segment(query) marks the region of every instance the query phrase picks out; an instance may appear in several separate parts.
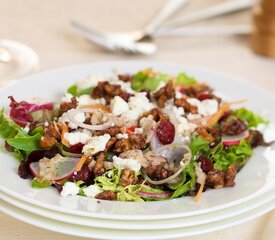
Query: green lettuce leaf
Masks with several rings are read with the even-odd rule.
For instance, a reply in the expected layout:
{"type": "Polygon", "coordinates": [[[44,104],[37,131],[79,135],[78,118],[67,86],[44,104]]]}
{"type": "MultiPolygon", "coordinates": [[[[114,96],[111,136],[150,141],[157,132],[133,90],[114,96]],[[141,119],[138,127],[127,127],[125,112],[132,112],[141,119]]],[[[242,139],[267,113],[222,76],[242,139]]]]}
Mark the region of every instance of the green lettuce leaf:
{"type": "Polygon", "coordinates": [[[72,85],[67,89],[67,93],[69,93],[76,97],[78,97],[82,95],[89,94],[90,94],[90,93],[94,87],[94,86],[89,87],[84,89],[79,89],[75,83],[74,85],[72,85]]]}
{"type": "Polygon", "coordinates": [[[196,82],[195,78],[191,77],[184,73],[180,73],[177,77],[176,79],[176,83],[180,85],[191,85],[196,83],[197,81],[196,82]]]}
{"type": "Polygon", "coordinates": [[[195,158],[199,153],[204,152],[208,152],[210,149],[209,142],[204,139],[204,138],[200,136],[196,136],[192,138],[191,141],[189,145],[189,147],[191,150],[193,158],[195,158]]]}
{"type": "Polygon", "coordinates": [[[31,183],[31,187],[34,188],[46,188],[52,185],[52,182],[50,181],[43,180],[45,181],[43,181],[37,178],[34,178],[31,183]]]}
{"type": "Polygon", "coordinates": [[[17,135],[13,138],[8,139],[7,142],[9,145],[17,149],[22,150],[27,152],[31,152],[35,150],[40,150],[41,148],[40,144],[40,140],[42,136],[40,133],[36,133],[35,135],[31,136],[23,136],[17,135]]]}
{"type": "Polygon", "coordinates": [[[9,139],[14,137],[19,134],[22,136],[28,136],[28,135],[23,129],[7,116],[4,114],[4,110],[3,108],[0,112],[0,136],[5,139],[9,139]]]}
{"type": "Polygon", "coordinates": [[[243,166],[246,162],[249,157],[252,156],[253,152],[252,147],[251,147],[249,142],[242,140],[239,145],[237,145],[231,146],[225,149],[214,152],[210,158],[210,159],[214,164],[214,168],[219,170],[226,171],[229,165],[237,163],[241,166],[243,166]]]}
{"type": "Polygon", "coordinates": [[[241,109],[234,110],[232,114],[233,115],[248,123],[248,128],[255,127],[262,123],[263,124],[268,124],[269,122],[268,120],[264,119],[260,116],[245,108],[239,108],[241,109]]]}
{"type": "Polygon", "coordinates": [[[146,74],[142,71],[139,72],[133,76],[133,80],[131,82],[131,86],[133,90],[138,91],[142,90],[143,89],[150,89],[151,91],[155,91],[161,82],[162,82],[166,83],[169,79],[168,80],[168,75],[161,73],[159,73],[155,75],[149,76],[151,75],[146,74]]]}
{"type": "Polygon", "coordinates": [[[169,185],[168,186],[170,189],[175,190],[174,192],[170,198],[175,198],[179,197],[188,192],[193,188],[196,182],[196,178],[195,169],[193,163],[189,163],[184,169],[181,175],[181,179],[177,184],[169,185]]]}

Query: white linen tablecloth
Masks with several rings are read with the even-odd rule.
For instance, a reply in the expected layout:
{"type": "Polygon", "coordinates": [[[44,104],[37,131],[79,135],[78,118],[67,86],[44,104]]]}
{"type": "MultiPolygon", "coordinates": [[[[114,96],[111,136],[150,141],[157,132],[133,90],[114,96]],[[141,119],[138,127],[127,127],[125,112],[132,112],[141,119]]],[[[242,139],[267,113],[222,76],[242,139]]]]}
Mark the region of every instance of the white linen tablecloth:
{"type": "MultiPolygon", "coordinates": [[[[196,38],[160,38],[156,40],[160,50],[153,56],[126,56],[122,54],[115,54],[103,51],[87,41],[71,30],[69,23],[71,19],[76,19],[95,29],[116,30],[131,30],[144,26],[148,21],[161,6],[164,0],[72,0],[45,1],[41,0],[26,0],[22,1],[12,0],[0,0],[0,38],[18,41],[29,45],[38,53],[41,63],[41,70],[73,64],[96,61],[129,59],[162,61],[198,65],[216,69],[237,75],[252,83],[256,83],[260,86],[267,89],[275,94],[275,60],[264,58],[253,54],[249,47],[249,37],[222,37],[216,38],[212,37],[196,38]]],[[[250,240],[273,240],[275,235],[275,213],[274,211],[256,219],[231,228],[185,239],[190,240],[218,239],[229,240],[235,239],[250,240]]],[[[52,232],[35,227],[19,221],[0,212],[0,240],[44,240],[48,239],[63,240],[78,240],[79,238],[52,232]]],[[[208,21],[202,24],[234,24],[250,22],[250,13],[246,12],[208,21]]],[[[187,11],[191,11],[214,3],[221,2],[221,0],[193,0],[192,4],[177,14],[183,14],[187,11]]]]}

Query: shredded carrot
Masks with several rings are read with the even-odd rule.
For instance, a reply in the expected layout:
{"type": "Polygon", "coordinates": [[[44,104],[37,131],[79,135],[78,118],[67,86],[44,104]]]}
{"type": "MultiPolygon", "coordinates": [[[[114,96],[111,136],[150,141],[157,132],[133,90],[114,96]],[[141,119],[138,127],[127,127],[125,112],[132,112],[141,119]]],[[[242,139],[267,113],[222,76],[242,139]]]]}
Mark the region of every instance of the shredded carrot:
{"type": "Polygon", "coordinates": [[[80,171],[84,164],[87,160],[88,156],[84,155],[83,155],[78,162],[76,167],[76,171],[80,171]]]}
{"type": "Polygon", "coordinates": [[[100,109],[106,112],[110,113],[111,111],[109,107],[105,105],[101,104],[91,104],[87,105],[81,105],[82,108],[87,108],[96,109],[100,109]]]}
{"type": "Polygon", "coordinates": [[[176,86],[180,86],[184,88],[184,89],[188,89],[192,87],[193,88],[198,89],[196,88],[200,88],[206,85],[206,83],[204,82],[197,83],[191,84],[184,84],[176,83],[175,79],[174,81],[174,85],[176,86]]]}
{"type": "Polygon", "coordinates": [[[70,132],[68,131],[68,127],[65,123],[61,123],[60,125],[61,131],[61,141],[64,146],[69,147],[70,147],[70,145],[68,141],[64,138],[65,133],[66,133],[70,132]]]}
{"type": "Polygon", "coordinates": [[[156,72],[149,68],[150,69],[146,69],[142,71],[144,74],[151,75],[156,75],[156,72]]]}
{"type": "Polygon", "coordinates": [[[199,201],[200,201],[203,190],[205,183],[201,184],[196,196],[195,197],[194,199],[197,204],[199,201]]]}
{"type": "Polygon", "coordinates": [[[206,126],[214,126],[225,113],[230,110],[230,105],[229,103],[225,103],[214,115],[212,115],[205,125],[206,126]]]}
{"type": "Polygon", "coordinates": [[[230,106],[240,104],[245,103],[249,100],[248,99],[245,99],[237,101],[233,102],[230,102],[228,103],[230,106]]]}
{"type": "Polygon", "coordinates": [[[243,99],[243,100],[227,103],[226,103],[221,107],[220,108],[214,115],[212,115],[205,125],[206,126],[214,126],[225,113],[231,109],[229,108],[233,105],[240,104],[244,103],[248,101],[248,99],[243,99]]]}
{"type": "Polygon", "coordinates": [[[195,131],[207,141],[209,142],[213,142],[214,140],[214,139],[211,134],[209,134],[206,130],[206,129],[201,126],[198,126],[195,131]]]}

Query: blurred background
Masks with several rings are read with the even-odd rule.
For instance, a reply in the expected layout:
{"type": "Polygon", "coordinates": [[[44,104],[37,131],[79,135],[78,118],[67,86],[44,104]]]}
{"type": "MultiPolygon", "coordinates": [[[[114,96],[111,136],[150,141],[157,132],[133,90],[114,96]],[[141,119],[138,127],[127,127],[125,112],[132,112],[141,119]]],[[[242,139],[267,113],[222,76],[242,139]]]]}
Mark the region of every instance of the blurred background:
{"type": "MultiPolygon", "coordinates": [[[[15,0],[0,0],[0,39],[7,39],[23,43],[31,47],[39,57],[41,70],[68,65],[94,61],[120,59],[151,60],[193,64],[214,68],[242,76],[247,79],[257,77],[255,70],[250,67],[255,66],[263,72],[267,72],[274,67],[274,60],[255,55],[250,48],[250,36],[244,36],[166,37],[159,37],[155,40],[159,50],[154,54],[149,56],[139,55],[127,55],[105,51],[85,39],[71,28],[70,21],[75,20],[92,29],[108,31],[126,31],[140,29],[148,23],[163,5],[166,0],[85,0],[60,0],[56,1],[30,0],[19,1],[15,0]]],[[[251,9],[245,11],[200,22],[190,25],[191,27],[206,26],[252,24],[252,14],[251,9]]],[[[191,0],[188,6],[184,7],[170,18],[179,17],[222,2],[231,2],[235,0],[191,0]]],[[[262,81],[272,81],[271,76],[267,75],[262,81]]]]}

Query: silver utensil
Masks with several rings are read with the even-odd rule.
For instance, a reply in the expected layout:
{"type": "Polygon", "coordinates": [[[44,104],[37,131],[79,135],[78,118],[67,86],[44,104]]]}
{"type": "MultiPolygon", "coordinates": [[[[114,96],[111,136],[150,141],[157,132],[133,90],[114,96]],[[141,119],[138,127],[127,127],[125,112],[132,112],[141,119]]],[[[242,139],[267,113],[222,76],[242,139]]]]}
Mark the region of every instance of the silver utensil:
{"type": "Polygon", "coordinates": [[[157,50],[157,46],[151,42],[150,37],[155,30],[159,27],[162,22],[174,13],[181,7],[187,4],[191,0],[168,0],[166,4],[163,6],[159,12],[147,26],[143,29],[129,32],[109,33],[105,32],[101,32],[86,28],[86,27],[74,21],[71,22],[73,28],[86,38],[100,46],[113,51],[120,51],[128,53],[133,53],[152,54],[157,50]]]}
{"type": "Polygon", "coordinates": [[[170,37],[172,36],[177,37],[187,37],[212,36],[230,36],[234,35],[234,36],[238,35],[243,36],[250,34],[252,31],[252,26],[246,25],[220,25],[216,26],[211,26],[191,27],[185,27],[181,28],[171,29],[168,31],[161,32],[157,32],[155,36],[166,36],[166,35],[170,37]]]}
{"type": "Polygon", "coordinates": [[[168,30],[172,29],[180,25],[185,25],[197,22],[204,20],[221,16],[234,13],[248,9],[254,6],[255,4],[255,0],[230,0],[232,1],[228,1],[218,4],[206,8],[189,14],[169,21],[162,27],[161,26],[161,31],[168,30]]]}
{"type": "MultiPolygon", "coordinates": [[[[175,26],[182,24],[187,24],[208,19],[211,18],[251,8],[254,4],[254,0],[236,0],[228,2],[222,3],[184,16],[184,17],[169,21],[165,27],[159,27],[157,23],[153,27],[149,26],[147,31],[121,32],[113,33],[105,32],[101,32],[86,28],[86,27],[81,24],[73,21],[71,26],[86,38],[100,46],[113,51],[122,51],[127,53],[152,54],[157,50],[156,44],[152,42],[152,37],[162,35],[169,36],[171,32],[171,36],[190,36],[193,34],[197,36],[205,34],[215,35],[219,32],[218,36],[222,34],[221,29],[211,30],[204,28],[199,31],[196,29],[196,33],[190,29],[172,30],[175,26]]],[[[240,29],[233,30],[233,26],[230,34],[240,34],[240,29]]]]}

